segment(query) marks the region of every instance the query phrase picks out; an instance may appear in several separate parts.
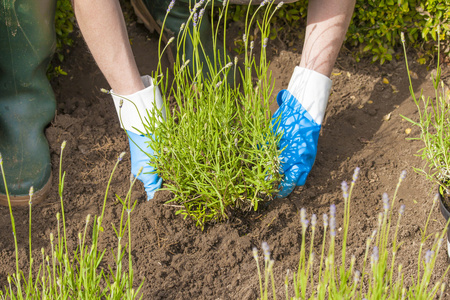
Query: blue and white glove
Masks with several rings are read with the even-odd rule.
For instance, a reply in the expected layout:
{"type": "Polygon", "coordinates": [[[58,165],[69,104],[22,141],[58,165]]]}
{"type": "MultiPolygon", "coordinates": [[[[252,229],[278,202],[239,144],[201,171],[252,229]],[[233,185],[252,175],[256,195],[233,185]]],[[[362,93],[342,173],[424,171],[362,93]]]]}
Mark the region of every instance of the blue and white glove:
{"type": "Polygon", "coordinates": [[[326,76],[311,70],[299,67],[296,67],[292,76],[287,90],[281,90],[277,96],[278,109],[275,113],[272,118],[273,127],[276,132],[282,135],[278,149],[284,149],[280,156],[281,167],[280,171],[284,176],[280,185],[280,192],[276,195],[278,199],[286,197],[293,191],[295,187],[304,185],[307,177],[314,163],[317,151],[318,139],[330,92],[332,81],[326,76]]]}
{"type": "Polygon", "coordinates": [[[131,159],[131,173],[136,177],[140,168],[143,167],[143,170],[138,179],[143,182],[145,190],[147,194],[147,200],[153,199],[155,192],[161,187],[162,179],[155,173],[155,169],[149,165],[150,157],[155,154],[149,144],[151,140],[140,133],[146,132],[144,124],[148,122],[148,116],[153,114],[146,112],[156,108],[162,111],[162,115],[165,119],[165,109],[163,105],[163,101],[158,87],[153,84],[153,79],[147,75],[141,77],[145,87],[146,88],[131,95],[123,96],[112,94],[113,99],[120,122],[122,128],[126,130],[129,140],[131,159]]]}

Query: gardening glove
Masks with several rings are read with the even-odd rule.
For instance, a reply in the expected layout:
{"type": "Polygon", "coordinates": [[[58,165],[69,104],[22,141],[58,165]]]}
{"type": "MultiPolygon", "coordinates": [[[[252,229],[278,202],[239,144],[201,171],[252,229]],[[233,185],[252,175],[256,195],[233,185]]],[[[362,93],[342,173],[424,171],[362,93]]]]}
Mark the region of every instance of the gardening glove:
{"type": "Polygon", "coordinates": [[[147,194],[147,200],[153,199],[155,191],[161,187],[162,179],[155,172],[155,168],[149,165],[150,159],[154,156],[154,152],[150,145],[151,139],[147,136],[143,135],[146,131],[144,124],[148,124],[149,118],[153,115],[151,111],[156,108],[162,111],[163,118],[165,118],[165,109],[163,105],[163,101],[158,87],[153,84],[153,79],[149,76],[141,76],[145,89],[128,96],[123,96],[117,95],[111,92],[121,126],[127,133],[129,140],[131,159],[131,173],[136,177],[140,168],[143,167],[143,170],[138,179],[143,182],[145,190],[147,194]]]}
{"type": "Polygon", "coordinates": [[[328,77],[312,70],[296,67],[292,76],[287,90],[281,90],[277,96],[278,109],[272,117],[272,122],[275,133],[282,135],[279,145],[279,149],[284,149],[280,156],[280,162],[281,164],[280,173],[285,174],[279,187],[280,191],[275,197],[280,198],[286,197],[294,190],[295,186],[300,186],[304,185],[307,177],[314,163],[317,150],[318,139],[327,104],[332,82],[328,77]]]}

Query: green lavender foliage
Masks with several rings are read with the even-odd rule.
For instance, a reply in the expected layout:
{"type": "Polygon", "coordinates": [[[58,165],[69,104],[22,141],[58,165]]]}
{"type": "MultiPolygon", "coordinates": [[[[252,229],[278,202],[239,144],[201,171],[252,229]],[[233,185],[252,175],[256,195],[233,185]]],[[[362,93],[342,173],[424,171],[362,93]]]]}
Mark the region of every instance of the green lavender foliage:
{"type": "Polygon", "coordinates": [[[436,73],[431,75],[434,92],[433,97],[423,95],[422,90],[417,98],[415,95],[411,79],[406,52],[405,39],[404,44],[405,58],[407,71],[410,84],[410,93],[413,100],[416,105],[419,116],[417,121],[411,119],[405,116],[402,117],[420,129],[419,136],[411,139],[421,141],[423,146],[417,153],[423,160],[425,164],[423,168],[414,168],[418,173],[422,174],[430,180],[438,184],[448,192],[450,187],[450,106],[449,108],[450,95],[441,78],[440,56],[438,51],[438,57],[436,73]]]}
{"type": "MultiPolygon", "coordinates": [[[[244,51],[246,53],[242,68],[237,65],[237,60],[226,56],[226,49],[216,49],[216,56],[207,60],[206,64],[201,64],[200,55],[203,46],[198,31],[202,18],[193,23],[194,15],[202,9],[196,6],[177,39],[172,41],[180,53],[186,39],[193,39],[194,49],[193,61],[183,61],[178,55],[173,74],[164,73],[159,65],[157,73],[151,77],[159,79],[157,83],[162,92],[167,112],[166,120],[161,123],[162,115],[149,115],[149,120],[158,120],[148,125],[148,135],[152,140],[151,145],[158,157],[151,162],[165,181],[165,187],[176,196],[169,203],[181,207],[177,213],[192,218],[202,229],[207,222],[225,220],[233,209],[245,210],[258,208],[260,202],[270,200],[276,191],[280,181],[279,168],[279,155],[281,151],[276,148],[280,137],[274,134],[268,113],[273,89],[273,83],[266,58],[266,47],[270,30],[269,21],[278,8],[266,2],[267,5],[258,7],[264,17],[256,24],[252,15],[247,14],[245,18],[244,51]],[[255,42],[245,38],[253,29],[258,25],[260,33],[259,47],[255,46],[255,42]],[[255,58],[255,52],[258,48],[258,59],[255,58]],[[169,75],[173,76],[173,81],[169,81],[169,75]],[[195,22],[198,26],[190,26],[195,22]]],[[[212,7],[218,10],[219,20],[213,23],[214,28],[212,37],[214,45],[217,45],[218,31],[226,28],[228,5],[212,7]]],[[[209,5],[211,1],[206,1],[205,6],[209,5]]]]}

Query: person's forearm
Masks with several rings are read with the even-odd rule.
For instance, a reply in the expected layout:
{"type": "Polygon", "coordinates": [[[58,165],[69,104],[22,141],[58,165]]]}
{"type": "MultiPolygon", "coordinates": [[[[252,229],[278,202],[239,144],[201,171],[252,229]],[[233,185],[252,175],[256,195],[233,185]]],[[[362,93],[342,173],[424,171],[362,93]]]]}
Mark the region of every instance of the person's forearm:
{"type": "Polygon", "coordinates": [[[73,5],[78,24],[85,40],[95,60],[103,74],[113,90],[117,93],[123,95],[129,95],[143,89],[144,86],[140,78],[139,72],[131,49],[121,8],[117,0],[74,0],[73,5]]]}
{"type": "Polygon", "coordinates": [[[309,69],[311,69],[326,76],[330,77],[332,70],[345,37],[351,18],[356,0],[309,0],[306,34],[302,55],[300,66],[309,69]]]}

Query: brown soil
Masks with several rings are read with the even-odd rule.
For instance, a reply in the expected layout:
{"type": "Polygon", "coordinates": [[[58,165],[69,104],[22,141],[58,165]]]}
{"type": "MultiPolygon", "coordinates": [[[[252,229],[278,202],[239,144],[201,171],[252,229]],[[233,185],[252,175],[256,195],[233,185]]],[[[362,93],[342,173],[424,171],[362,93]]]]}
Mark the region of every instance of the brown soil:
{"type": "MultiPolygon", "coordinates": [[[[413,171],[413,167],[423,166],[422,160],[414,155],[422,146],[420,142],[407,139],[419,135],[418,130],[402,119],[401,115],[417,120],[417,110],[409,94],[405,65],[402,59],[379,66],[365,61],[357,63],[347,51],[342,51],[332,75],[333,89],[320,139],[316,163],[304,187],[296,189],[287,199],[277,200],[259,211],[234,216],[226,223],[210,225],[202,232],[189,221],[175,215],[175,208],[163,204],[171,197],[167,192],[157,192],[155,200],[147,202],[141,184],[134,189],[133,197],[138,203],[132,215],[134,264],[136,285],[146,278],[142,291],[145,299],[255,299],[258,295],[256,266],[251,253],[252,246],[259,247],[264,240],[271,246],[280,297],[283,293],[284,278],[287,269],[296,270],[301,240],[300,208],[306,208],[308,215],[328,213],[330,204],[335,203],[342,216],[343,206],[340,188],[342,180],[350,180],[355,167],[361,167],[361,174],[352,200],[350,233],[348,243],[349,253],[355,255],[359,262],[363,259],[366,239],[376,226],[378,213],[382,210],[381,194],[385,192],[392,196],[402,169],[408,171],[408,176],[400,188],[395,209],[401,204],[406,204],[406,213],[398,231],[403,244],[398,254],[398,263],[402,263],[407,284],[417,271],[417,258],[421,234],[437,188],[413,171]],[[404,131],[408,128],[413,128],[409,135],[404,131]],[[383,78],[388,80],[389,84],[383,83],[383,78]]],[[[128,150],[127,139],[119,125],[111,97],[100,93],[99,89],[108,85],[93,61],[81,38],[76,37],[75,46],[70,50],[62,67],[69,74],[52,81],[58,103],[57,115],[45,132],[50,143],[54,175],[58,172],[60,145],[63,140],[68,140],[62,168],[67,172],[64,196],[69,238],[75,242],[77,233],[84,227],[86,215],[99,215],[108,178],[118,154],[128,150]]],[[[107,250],[106,264],[112,262],[110,250],[118,243],[110,224],[117,223],[120,216],[120,207],[112,195],[125,195],[128,189],[130,163],[128,156],[120,165],[113,179],[105,217],[105,231],[101,236],[100,247],[107,250]]],[[[33,208],[33,243],[35,257],[39,257],[41,247],[49,248],[49,234],[56,231],[56,214],[60,209],[57,187],[57,176],[54,176],[54,186],[47,201],[33,208]]],[[[131,22],[129,28],[132,44],[141,73],[149,74],[155,69],[157,36],[148,34],[142,25],[131,22]]],[[[286,43],[278,43],[272,49],[272,69],[278,90],[286,87],[294,66],[300,62],[300,46],[286,47],[286,43]]],[[[8,209],[3,207],[0,211],[0,238],[0,275],[4,284],[6,274],[14,273],[14,247],[8,209]]],[[[14,209],[22,268],[27,271],[28,231],[28,210],[14,209]]],[[[431,95],[430,70],[413,62],[411,67],[414,73],[413,82],[418,92],[422,87],[425,94],[431,95]]],[[[442,229],[445,223],[436,205],[427,232],[434,234],[442,229]]],[[[445,246],[439,255],[433,280],[440,279],[448,264],[445,246]]],[[[449,81],[449,67],[444,67],[444,79],[449,81]]],[[[343,224],[340,216],[338,224],[343,224]]]]}

